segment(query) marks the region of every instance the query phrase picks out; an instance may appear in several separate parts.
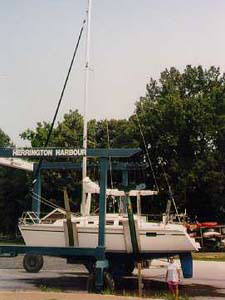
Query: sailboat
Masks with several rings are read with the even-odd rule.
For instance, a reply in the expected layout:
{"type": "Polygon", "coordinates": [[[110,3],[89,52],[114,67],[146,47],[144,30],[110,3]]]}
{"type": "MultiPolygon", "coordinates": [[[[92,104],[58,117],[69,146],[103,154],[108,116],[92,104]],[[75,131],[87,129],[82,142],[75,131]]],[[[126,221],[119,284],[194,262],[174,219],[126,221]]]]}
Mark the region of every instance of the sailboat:
{"type": "MultiPolygon", "coordinates": [[[[86,203],[83,216],[79,216],[71,215],[73,239],[73,244],[70,243],[67,220],[65,211],[57,208],[41,219],[32,212],[26,212],[19,222],[19,229],[26,244],[30,246],[66,246],[87,247],[96,248],[98,241],[98,230],[99,220],[98,215],[91,215],[91,202],[94,194],[99,194],[100,190],[99,186],[87,177],[84,180],[84,186],[86,199],[86,203]],[[62,217],[58,219],[54,219],[55,213],[61,213],[62,217]]],[[[174,252],[178,253],[194,251],[198,250],[198,245],[193,238],[188,235],[185,227],[180,224],[167,223],[165,218],[160,222],[153,222],[149,221],[147,216],[142,216],[141,205],[142,201],[151,201],[150,198],[157,194],[157,191],[147,190],[130,190],[129,195],[137,208],[134,218],[136,227],[139,248],[141,252],[146,253],[152,252],[163,253],[174,252]]],[[[107,198],[113,198],[114,202],[118,203],[118,210],[114,213],[106,212],[106,228],[105,232],[106,238],[106,251],[118,253],[118,252],[129,253],[133,251],[132,246],[132,242],[129,230],[128,218],[124,203],[125,192],[115,189],[106,189],[107,198]]]]}
{"type": "MultiPolygon", "coordinates": [[[[106,194],[108,198],[111,197],[118,205],[117,211],[113,213],[107,212],[105,224],[105,239],[106,253],[119,253],[128,254],[133,252],[132,238],[130,234],[128,217],[124,202],[125,196],[132,197],[137,208],[134,214],[134,219],[138,246],[140,253],[153,254],[184,253],[198,250],[199,245],[189,236],[185,227],[181,224],[169,223],[165,217],[160,222],[153,222],[149,221],[148,217],[142,215],[141,206],[141,201],[148,201],[157,194],[157,191],[147,190],[132,190],[127,194],[123,191],[115,189],[107,189],[106,194]]],[[[77,216],[72,213],[67,214],[65,210],[55,209],[43,218],[39,218],[34,212],[26,212],[19,221],[19,228],[26,245],[31,246],[57,246],[62,247],[66,246],[85,247],[95,248],[98,244],[98,233],[99,219],[98,215],[91,215],[91,209],[92,199],[94,195],[99,194],[100,190],[98,185],[90,180],[86,175],[86,157],[84,157],[83,164],[83,195],[81,211],[81,215],[77,216]],[[55,213],[60,213],[62,217],[54,219],[55,213]]],[[[85,98],[85,108],[87,104],[88,86],[89,60],[90,22],[91,6],[91,1],[89,0],[87,40],[85,98]]],[[[83,148],[87,150],[87,125],[86,118],[84,115],[84,125],[83,148]]],[[[64,198],[68,198],[65,191],[64,198]]]]}

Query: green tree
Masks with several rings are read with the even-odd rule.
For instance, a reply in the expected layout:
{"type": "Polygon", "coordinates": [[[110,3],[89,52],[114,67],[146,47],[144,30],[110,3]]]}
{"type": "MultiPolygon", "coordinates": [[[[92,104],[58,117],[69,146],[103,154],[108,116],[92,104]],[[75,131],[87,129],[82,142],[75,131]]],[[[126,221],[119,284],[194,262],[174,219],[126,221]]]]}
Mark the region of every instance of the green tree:
{"type": "Polygon", "coordinates": [[[10,146],[11,145],[9,136],[2,131],[2,129],[0,129],[0,147],[10,146]]]}
{"type": "MultiPolygon", "coordinates": [[[[0,232],[6,235],[15,236],[17,229],[17,223],[19,218],[24,210],[27,210],[28,207],[31,207],[31,201],[28,201],[28,184],[30,177],[25,171],[13,169],[2,166],[0,168],[0,220],[1,218],[0,227],[0,232]]],[[[0,147],[10,147],[13,145],[8,135],[6,135],[0,128],[0,147]]]]}
{"type": "Polygon", "coordinates": [[[165,181],[165,176],[170,183],[179,207],[183,208],[187,207],[190,213],[196,214],[202,218],[213,219],[222,219],[224,215],[225,204],[223,199],[225,182],[224,170],[225,114],[225,75],[220,73],[220,69],[213,67],[204,70],[201,65],[197,67],[187,66],[183,72],[181,72],[174,68],[162,72],[159,81],[151,79],[147,87],[147,92],[145,97],[141,97],[136,104],[136,115],[132,116],[130,120],[136,128],[136,134],[134,138],[139,140],[141,147],[145,148],[143,144],[143,140],[138,133],[141,126],[157,178],[160,186],[166,188],[165,181]]]}
{"type": "MultiPolygon", "coordinates": [[[[129,126],[130,126],[129,121],[125,119],[119,120],[114,119],[108,120],[103,120],[97,121],[93,119],[88,122],[88,148],[106,148],[109,146],[114,148],[119,147],[128,147],[133,145],[133,141],[130,137],[129,126]]],[[[49,144],[49,146],[68,147],[82,147],[83,143],[83,118],[77,110],[73,111],[71,110],[65,114],[63,120],[57,124],[57,126],[53,129],[49,144]]],[[[20,135],[22,139],[27,140],[31,142],[32,147],[37,147],[44,146],[51,124],[46,122],[38,122],[35,130],[28,129],[20,135]]]]}
{"type": "MultiPolygon", "coordinates": [[[[55,128],[53,128],[51,136],[49,142],[49,147],[55,147],[53,146],[64,147],[81,147],[82,143],[83,123],[83,118],[76,109],[75,111],[70,110],[69,112],[64,115],[63,121],[59,122],[55,128]]],[[[31,142],[32,147],[42,147],[45,145],[49,131],[51,126],[51,122],[47,122],[38,122],[35,130],[28,129],[23,132],[20,135],[23,140],[27,140],[31,142]]]]}
{"type": "Polygon", "coordinates": [[[119,120],[113,119],[109,119],[111,120],[104,119],[106,120],[101,120],[97,122],[96,127],[96,137],[95,135],[96,143],[96,147],[99,148],[120,148],[135,147],[134,142],[130,135],[129,128],[130,125],[128,120],[124,119],[119,120]]]}

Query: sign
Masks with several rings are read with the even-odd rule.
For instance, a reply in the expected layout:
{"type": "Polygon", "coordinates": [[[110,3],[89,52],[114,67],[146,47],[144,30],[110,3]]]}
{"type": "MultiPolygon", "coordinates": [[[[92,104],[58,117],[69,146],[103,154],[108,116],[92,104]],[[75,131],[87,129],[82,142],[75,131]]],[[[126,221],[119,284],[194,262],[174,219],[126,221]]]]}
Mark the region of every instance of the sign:
{"type": "Polygon", "coordinates": [[[0,157],[9,157],[32,158],[38,158],[42,157],[46,158],[61,157],[81,157],[85,156],[90,157],[100,157],[104,158],[113,157],[130,157],[135,154],[139,153],[142,150],[138,149],[131,149],[127,148],[121,149],[87,149],[87,150],[80,148],[67,148],[49,147],[47,148],[41,147],[39,148],[0,148],[0,157]]]}
{"type": "Polygon", "coordinates": [[[86,155],[86,151],[85,149],[71,148],[10,148],[0,149],[0,156],[7,157],[33,157],[31,158],[40,157],[71,157],[84,156],[86,155]]]}

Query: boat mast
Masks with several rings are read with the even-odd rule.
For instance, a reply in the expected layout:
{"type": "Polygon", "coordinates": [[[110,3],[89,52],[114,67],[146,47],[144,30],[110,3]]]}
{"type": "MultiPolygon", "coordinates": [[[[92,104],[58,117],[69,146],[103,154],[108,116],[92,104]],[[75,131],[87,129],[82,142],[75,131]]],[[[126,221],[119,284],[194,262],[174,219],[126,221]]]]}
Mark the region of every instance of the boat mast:
{"type": "MultiPolygon", "coordinates": [[[[83,137],[83,149],[87,150],[87,108],[89,92],[89,73],[90,69],[89,68],[90,48],[90,38],[91,18],[91,14],[92,0],[88,0],[87,19],[87,25],[86,46],[86,52],[85,73],[85,80],[84,101],[84,116],[83,137]]],[[[84,183],[82,183],[82,195],[81,210],[81,214],[84,215],[85,213],[85,198],[84,183]]],[[[83,158],[82,175],[82,176],[83,181],[87,174],[87,158],[85,155],[83,158]]]]}

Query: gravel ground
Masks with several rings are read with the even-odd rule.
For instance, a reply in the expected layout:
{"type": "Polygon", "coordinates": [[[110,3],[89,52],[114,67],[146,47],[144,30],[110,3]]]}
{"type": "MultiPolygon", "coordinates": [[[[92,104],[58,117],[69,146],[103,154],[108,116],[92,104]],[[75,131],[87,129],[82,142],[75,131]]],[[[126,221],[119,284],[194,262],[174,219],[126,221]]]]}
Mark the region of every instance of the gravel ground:
{"type": "MultiPolygon", "coordinates": [[[[76,294],[60,293],[56,293],[48,292],[50,293],[36,292],[17,292],[19,293],[11,292],[5,292],[1,293],[0,291],[0,299],[3,300],[140,300],[140,298],[135,297],[113,296],[106,295],[86,294],[87,293],[81,294],[76,294]]],[[[158,299],[154,298],[154,300],[161,300],[163,299],[158,299]]],[[[151,299],[149,298],[145,298],[145,300],[151,299]]]]}
{"type": "MultiPolygon", "coordinates": [[[[86,286],[88,275],[84,266],[80,265],[67,265],[65,259],[50,257],[44,257],[44,265],[42,270],[38,273],[33,274],[25,272],[22,266],[23,255],[13,258],[0,258],[0,300],[65,300],[69,299],[78,300],[93,300],[103,298],[112,300],[127,299],[120,296],[123,295],[131,295],[137,294],[137,270],[134,271],[134,276],[123,278],[119,284],[117,281],[117,296],[106,296],[86,294],[86,286]]],[[[194,277],[191,279],[183,279],[180,286],[180,291],[182,295],[188,295],[190,300],[225,300],[225,262],[198,262],[194,261],[194,277]]],[[[165,282],[166,262],[161,260],[153,260],[150,269],[142,271],[143,277],[145,299],[151,299],[152,295],[166,293],[168,290],[165,282]]],[[[132,297],[133,300],[138,298],[132,297]]]]}
{"type": "MultiPolygon", "coordinates": [[[[42,269],[45,270],[65,270],[73,268],[73,265],[70,265],[66,263],[66,259],[51,257],[45,257],[44,260],[44,265],[42,269]]],[[[9,257],[11,258],[5,257],[0,257],[0,269],[22,269],[23,267],[23,255],[20,255],[16,257],[9,257]]],[[[85,268],[81,265],[76,265],[76,270],[81,270],[79,269],[85,270],[85,268]]]]}

